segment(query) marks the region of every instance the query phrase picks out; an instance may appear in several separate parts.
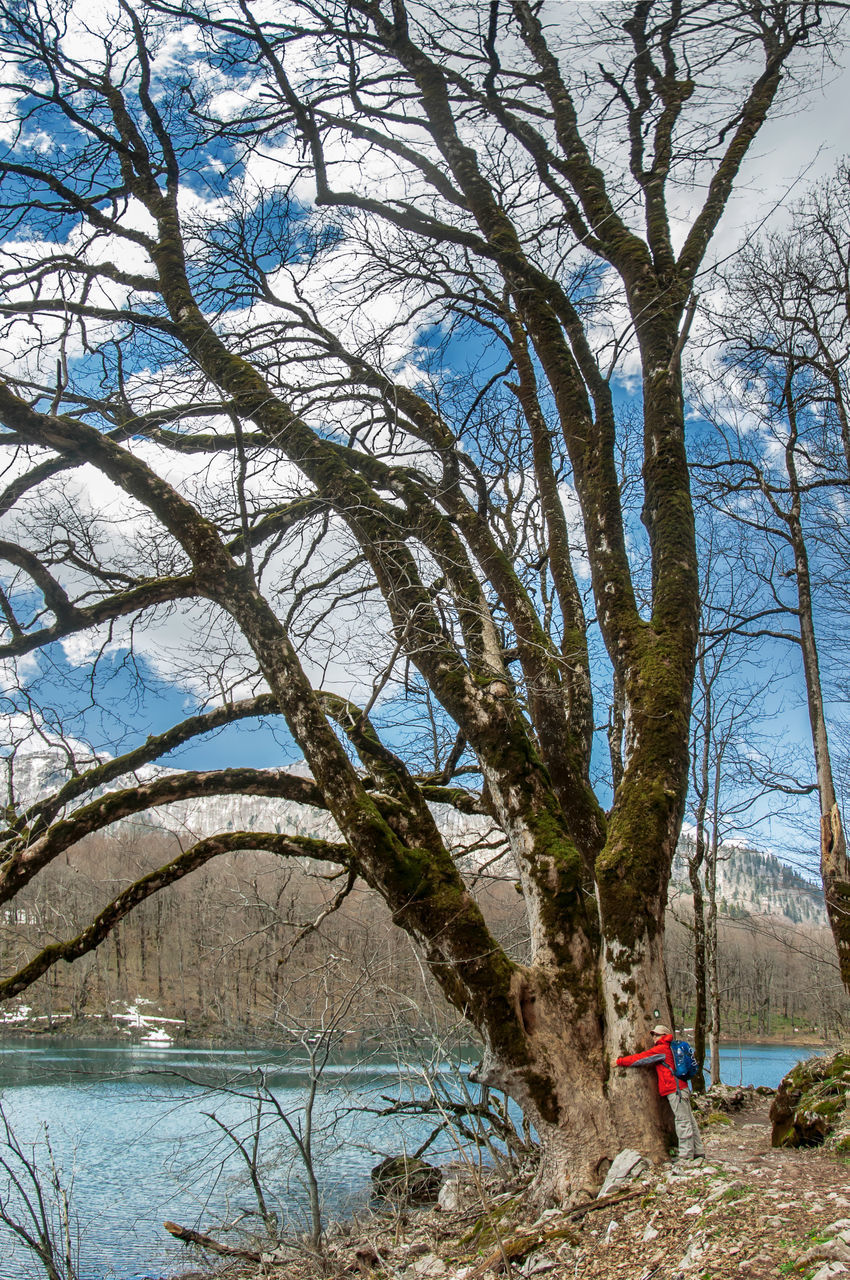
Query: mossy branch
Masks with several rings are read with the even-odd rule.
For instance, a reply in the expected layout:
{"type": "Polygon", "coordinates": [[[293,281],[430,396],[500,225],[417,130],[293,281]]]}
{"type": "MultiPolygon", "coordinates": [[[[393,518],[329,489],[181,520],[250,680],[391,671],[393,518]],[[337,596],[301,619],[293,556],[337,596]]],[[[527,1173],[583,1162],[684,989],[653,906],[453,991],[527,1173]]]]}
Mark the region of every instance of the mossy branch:
{"type": "Polygon", "coordinates": [[[0,869],[0,902],[7,901],[61,853],[82,839],[123,819],[151,808],[200,797],[226,794],[237,795],[257,795],[326,807],[321,793],[315,784],[281,770],[231,769],[202,772],[176,772],[146,783],[112,792],[76,809],[68,817],[56,822],[40,837],[31,838],[28,831],[16,832],[7,845],[0,869]]]}

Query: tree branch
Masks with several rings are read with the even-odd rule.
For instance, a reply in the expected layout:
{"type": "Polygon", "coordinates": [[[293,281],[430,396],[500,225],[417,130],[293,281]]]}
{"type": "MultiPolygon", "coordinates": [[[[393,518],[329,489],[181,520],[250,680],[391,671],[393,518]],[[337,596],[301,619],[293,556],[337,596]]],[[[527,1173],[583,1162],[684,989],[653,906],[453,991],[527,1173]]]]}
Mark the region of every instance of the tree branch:
{"type": "Polygon", "coordinates": [[[18,994],[60,961],[70,962],[95,949],[121,920],[143,901],[217,857],[229,852],[259,850],[292,857],[309,857],[346,864],[348,855],[347,846],[299,836],[289,836],[272,833],[243,831],[225,833],[202,840],[161,868],[142,877],[110,902],[84,931],[71,940],[48,945],[17,972],[0,981],[0,1000],[8,999],[18,994]]]}

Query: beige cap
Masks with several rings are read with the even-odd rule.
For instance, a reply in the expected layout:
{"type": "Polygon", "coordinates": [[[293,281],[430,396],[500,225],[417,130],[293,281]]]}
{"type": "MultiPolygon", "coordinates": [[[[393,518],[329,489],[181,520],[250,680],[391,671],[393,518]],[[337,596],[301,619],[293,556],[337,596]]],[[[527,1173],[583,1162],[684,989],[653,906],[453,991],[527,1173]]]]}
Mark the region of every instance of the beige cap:
{"type": "Polygon", "coordinates": [[[668,1026],[659,1023],[652,1028],[652,1034],[658,1036],[673,1034],[668,1026]]]}

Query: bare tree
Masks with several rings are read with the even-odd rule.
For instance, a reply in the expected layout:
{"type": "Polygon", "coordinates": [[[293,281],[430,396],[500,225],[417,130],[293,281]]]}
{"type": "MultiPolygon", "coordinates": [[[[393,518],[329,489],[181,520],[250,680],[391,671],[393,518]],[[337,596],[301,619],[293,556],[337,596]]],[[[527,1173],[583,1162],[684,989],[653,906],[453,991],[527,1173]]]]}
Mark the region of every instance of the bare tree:
{"type": "MultiPolygon", "coordinates": [[[[275,1248],[290,1234],[278,1197],[273,1200],[272,1178],[279,1179],[281,1167],[302,1184],[307,1196],[306,1231],[299,1233],[300,1243],[319,1260],[324,1259],[325,1227],[317,1155],[317,1140],[334,1129],[338,1116],[334,1109],[322,1116],[319,1104],[323,1077],[335,1051],[344,1043],[344,1026],[369,977],[357,972],[347,984],[335,971],[339,965],[323,963],[321,967],[302,976],[299,985],[308,988],[308,1021],[303,1022],[303,999],[294,999],[295,989],[283,993],[274,1010],[270,1025],[291,1055],[290,1067],[297,1068],[304,1081],[303,1095],[295,1108],[284,1106],[269,1080],[266,1068],[258,1067],[210,1090],[214,1107],[223,1099],[239,1098],[249,1105],[238,1121],[224,1119],[213,1110],[204,1113],[225,1138],[224,1153],[218,1157],[222,1166],[234,1161],[249,1183],[268,1246],[275,1248]],[[281,1160],[281,1149],[290,1158],[281,1160]]],[[[170,1225],[171,1233],[187,1239],[186,1229],[170,1225]]],[[[247,1214],[243,1211],[227,1231],[241,1225],[247,1214]]],[[[183,1072],[182,1078],[194,1084],[201,1083],[183,1072]]],[[[208,1247],[217,1248],[216,1239],[208,1237],[208,1247]]]]}
{"type": "Polygon", "coordinates": [[[66,1180],[56,1162],[46,1127],[41,1140],[45,1154],[40,1164],[35,1146],[28,1148],[18,1137],[4,1111],[0,1107],[0,1223],[19,1249],[27,1251],[49,1280],[79,1280],[79,1238],[78,1225],[72,1204],[73,1178],[66,1180]]]}
{"type": "Polygon", "coordinates": [[[847,364],[850,355],[848,247],[850,232],[850,175],[842,167],[835,179],[816,191],[795,211],[793,230],[749,245],[728,280],[730,306],[719,322],[727,342],[727,368],[737,375],[737,398],[720,426],[720,451],[702,473],[709,496],[737,520],[767,538],[766,554],[756,552],[767,595],[754,623],[739,618],[742,630],[794,643],[802,658],[820,807],[820,870],[843,980],[850,991],[850,868],[830,753],[819,631],[828,635],[833,652],[842,645],[831,623],[847,609],[848,553],[844,510],[850,473],[847,364]],[[762,430],[752,431],[753,418],[762,430]]]}
{"type": "Polygon", "coordinates": [[[779,764],[760,720],[776,679],[775,666],[765,676],[761,650],[741,625],[741,619],[758,612],[760,591],[747,572],[746,539],[742,543],[737,527],[722,521],[710,507],[704,507],[697,524],[701,564],[702,617],[691,724],[691,784],[687,809],[694,826],[693,838],[683,843],[693,905],[694,1047],[698,1062],[702,1065],[708,1043],[712,1084],[720,1080],[719,1043],[721,1019],[717,882],[719,861],[729,861],[730,850],[722,851],[722,842],[734,833],[737,839],[778,814],[779,807],[776,780],[779,764]]]}
{"type": "Polygon", "coordinates": [[[178,642],[151,641],[157,660],[206,699],[206,707],[173,728],[72,774],[50,794],[9,811],[0,892],[6,901],[83,835],[136,812],[191,797],[237,793],[297,800],[333,816],[324,836],[253,830],[210,834],[124,890],[76,937],[48,946],[0,985],[8,997],[56,963],[86,954],[137,904],[224,852],[248,848],[334,863],[381,893],[447,996],[476,1026],[487,1045],[483,1078],[519,1101],[543,1140],[540,1190],[563,1197],[595,1185],[600,1164],[625,1145],[664,1155],[663,1115],[645,1077],[612,1078],[608,1064],[668,1010],[662,943],[667,886],[688,784],[688,726],[700,609],[686,448],[680,363],[695,308],[694,285],[742,164],[800,52],[834,37],[831,5],[785,0],[658,1],[559,9],[557,26],[527,0],[445,7],[319,0],[258,17],[249,5],[128,4],[91,20],[56,0],[18,0],[1,6],[7,94],[18,112],[1,163],[5,342],[14,355],[0,387],[0,413],[9,460],[3,494],[5,660],[87,648],[96,675],[111,647],[142,653],[145,633],[178,625],[178,642]],[[495,939],[428,803],[490,814],[510,848],[529,919],[530,959],[520,964],[495,939]],[[240,768],[123,779],[211,729],[259,717],[282,717],[313,776],[240,768]],[[629,353],[643,379],[641,556],[650,563],[649,599],[637,595],[620,495],[613,381],[629,353]],[[594,649],[575,559],[589,572],[591,602],[624,727],[609,813],[590,782],[594,649]],[[409,751],[397,723],[405,701],[418,699],[434,732],[409,751]],[[670,183],[705,193],[688,211],[667,207],[670,183]]]}

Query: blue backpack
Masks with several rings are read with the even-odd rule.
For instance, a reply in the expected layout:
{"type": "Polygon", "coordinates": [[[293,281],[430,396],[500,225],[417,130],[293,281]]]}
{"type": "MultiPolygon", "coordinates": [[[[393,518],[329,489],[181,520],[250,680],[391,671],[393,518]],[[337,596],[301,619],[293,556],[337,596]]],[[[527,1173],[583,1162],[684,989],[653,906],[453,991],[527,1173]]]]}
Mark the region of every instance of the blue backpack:
{"type": "Polygon", "coordinates": [[[698,1065],[693,1050],[688,1042],[681,1040],[673,1040],[670,1045],[674,1063],[673,1073],[678,1080],[689,1081],[697,1075],[698,1065]]]}

